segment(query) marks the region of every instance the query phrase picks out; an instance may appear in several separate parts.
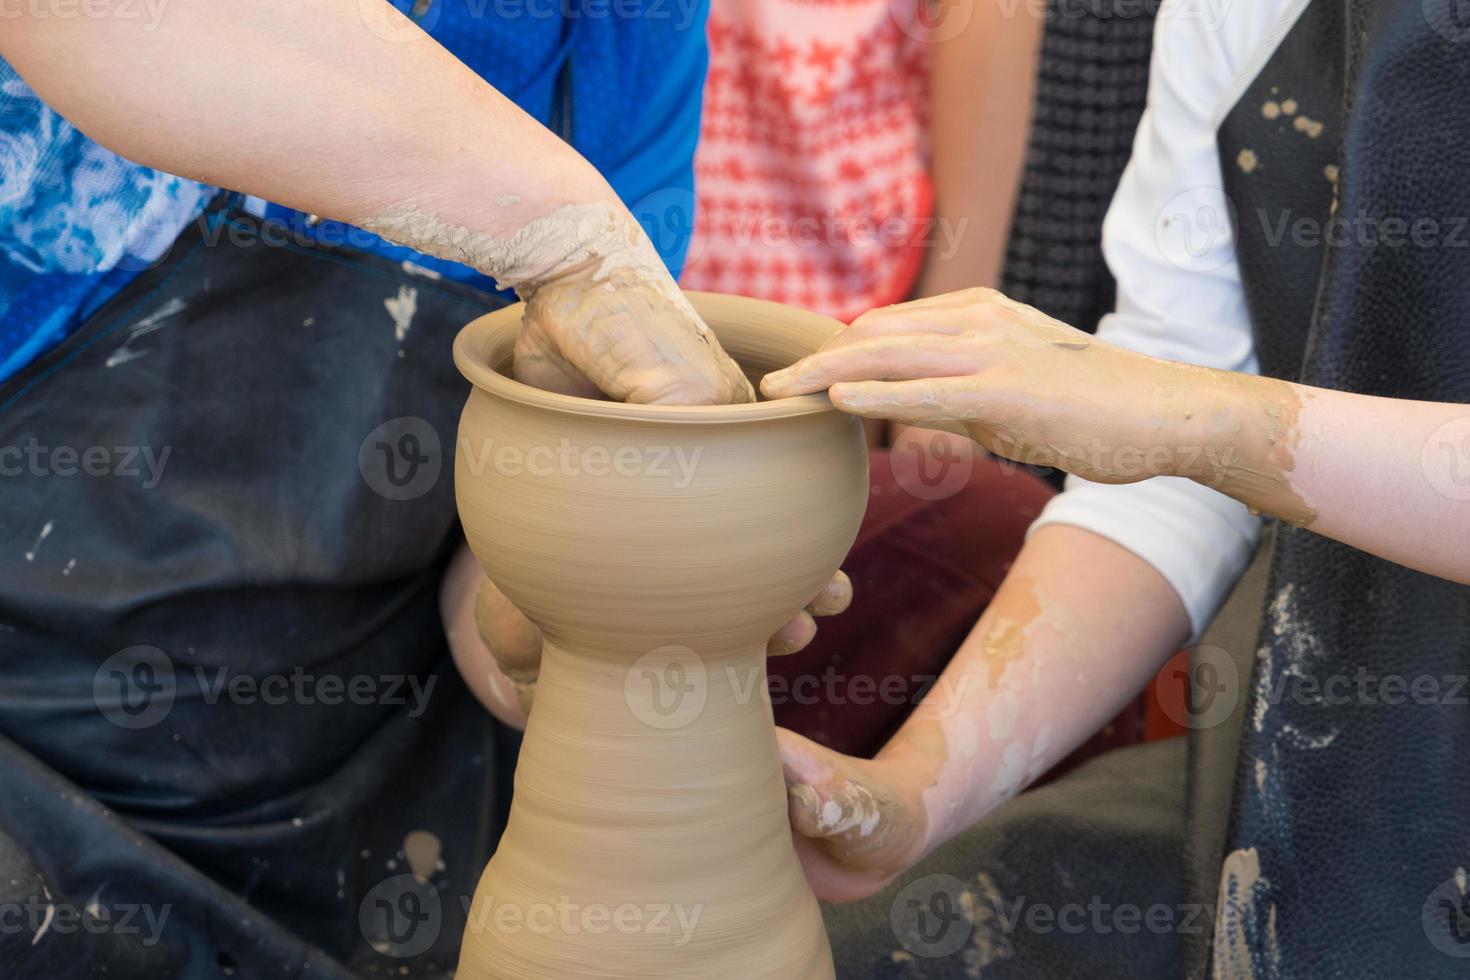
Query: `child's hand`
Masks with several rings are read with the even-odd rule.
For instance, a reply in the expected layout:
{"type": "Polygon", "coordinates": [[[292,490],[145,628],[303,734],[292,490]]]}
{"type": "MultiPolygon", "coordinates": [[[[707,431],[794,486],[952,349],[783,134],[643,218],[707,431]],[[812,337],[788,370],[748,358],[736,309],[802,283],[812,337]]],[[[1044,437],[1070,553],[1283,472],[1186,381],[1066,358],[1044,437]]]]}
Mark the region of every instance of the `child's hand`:
{"type": "MultiPolygon", "coordinates": [[[[497,718],[514,727],[523,728],[532,706],[541,663],[542,633],[484,574],[466,545],[451,564],[441,591],[441,611],[455,662],[474,694],[497,718]]],[[[768,641],[768,655],[777,656],[799,652],[813,640],[818,630],[814,617],[834,615],[846,609],[852,598],[851,583],[840,570],[822,591],[768,641]]]]}
{"type": "Polygon", "coordinates": [[[942,761],[926,755],[921,746],[893,742],[875,761],[843,756],[789,730],[777,729],[797,850],[809,883],[819,898],[826,901],[852,901],[871,895],[914,864],[927,852],[929,822],[923,797],[925,789],[931,785],[942,761]]]}
{"type": "Polygon", "coordinates": [[[1053,466],[1100,483],[1128,483],[1160,475],[1196,476],[1192,469],[1222,400],[1212,395],[1230,375],[1146,356],[1109,345],[995,291],[978,288],[871,311],[860,317],[818,352],[762,380],[762,391],[769,397],[786,397],[828,389],[834,405],[859,416],[913,422],[960,422],[986,450],[1027,464],[1053,466]]]}

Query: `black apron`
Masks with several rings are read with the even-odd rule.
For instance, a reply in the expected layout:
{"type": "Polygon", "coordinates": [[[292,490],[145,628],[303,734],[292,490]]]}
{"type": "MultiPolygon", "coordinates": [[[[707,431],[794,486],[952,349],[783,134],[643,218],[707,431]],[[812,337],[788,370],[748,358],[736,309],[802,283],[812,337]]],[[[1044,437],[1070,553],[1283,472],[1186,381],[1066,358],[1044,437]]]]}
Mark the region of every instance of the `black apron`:
{"type": "Polygon", "coordinates": [[[467,386],[451,363],[451,339],[463,324],[500,304],[496,297],[345,248],[302,242],[241,212],[225,197],[154,266],[50,354],[0,387],[0,447],[19,449],[0,458],[0,977],[60,978],[444,976],[454,968],[468,900],[503,825],[508,732],[496,728],[463,686],[448,656],[437,600],[444,564],[460,537],[453,498],[453,441],[467,386]]]}
{"type": "MultiPolygon", "coordinates": [[[[1222,977],[1451,977],[1470,973],[1470,786],[1461,767],[1470,751],[1470,588],[1404,568],[1299,528],[1282,526],[1276,536],[1262,625],[1244,713],[1230,812],[1198,806],[1195,865],[1197,899],[1219,899],[1212,952],[1196,951],[1195,969],[1222,977]]],[[[1238,253],[1263,373],[1325,388],[1396,398],[1470,404],[1470,20],[1456,0],[1320,0],[1310,5],[1218,131],[1221,160],[1239,232],[1238,253]]],[[[1470,547],[1470,526],[1443,528],[1470,547]]]]}
{"type": "MultiPolygon", "coordinates": [[[[1470,788],[1463,769],[1470,742],[1470,589],[1392,564],[1300,528],[1276,527],[1258,638],[1253,623],[1218,622],[1195,656],[1191,732],[1184,738],[1117,750],[1004,805],[869,900],[826,910],[841,980],[1105,980],[1213,977],[1217,980],[1439,980],[1470,975],[1470,788]]],[[[1263,373],[1316,386],[1390,397],[1470,404],[1470,7],[1447,0],[1315,0],[1304,12],[1223,122],[1217,134],[1226,191],[1236,213],[1237,253],[1263,373]]],[[[1426,447],[1461,452],[1462,473],[1470,473],[1470,445],[1426,447]]],[[[1470,547],[1470,526],[1441,528],[1470,547]]]]}

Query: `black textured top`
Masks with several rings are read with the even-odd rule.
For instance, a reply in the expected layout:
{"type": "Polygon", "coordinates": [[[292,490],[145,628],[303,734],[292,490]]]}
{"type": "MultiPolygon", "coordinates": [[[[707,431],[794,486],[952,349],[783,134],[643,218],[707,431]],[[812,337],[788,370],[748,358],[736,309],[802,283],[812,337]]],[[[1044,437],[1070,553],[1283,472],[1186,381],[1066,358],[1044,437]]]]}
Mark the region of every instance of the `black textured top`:
{"type": "Polygon", "coordinates": [[[1054,0],[1049,6],[1041,53],[1032,129],[1002,280],[1004,293],[1091,333],[1102,316],[1113,308],[1115,287],[1101,253],[1101,223],[1130,154],[1134,133],[1145,104],[1153,26],[1160,0],[1054,0]]]}

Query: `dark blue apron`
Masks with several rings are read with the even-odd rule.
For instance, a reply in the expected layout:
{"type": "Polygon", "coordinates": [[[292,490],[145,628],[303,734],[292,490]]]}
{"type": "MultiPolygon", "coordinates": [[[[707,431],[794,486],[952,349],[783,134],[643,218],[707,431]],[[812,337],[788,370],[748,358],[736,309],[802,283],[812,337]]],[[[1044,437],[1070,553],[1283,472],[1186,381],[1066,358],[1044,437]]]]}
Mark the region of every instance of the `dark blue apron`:
{"type": "Polygon", "coordinates": [[[0,387],[0,978],[441,976],[453,971],[468,900],[503,825],[510,740],[465,690],[448,656],[437,600],[444,565],[459,538],[452,486],[454,432],[467,387],[450,360],[454,332],[499,300],[350,249],[288,241],[222,200],[169,253],[58,349],[0,387]]]}

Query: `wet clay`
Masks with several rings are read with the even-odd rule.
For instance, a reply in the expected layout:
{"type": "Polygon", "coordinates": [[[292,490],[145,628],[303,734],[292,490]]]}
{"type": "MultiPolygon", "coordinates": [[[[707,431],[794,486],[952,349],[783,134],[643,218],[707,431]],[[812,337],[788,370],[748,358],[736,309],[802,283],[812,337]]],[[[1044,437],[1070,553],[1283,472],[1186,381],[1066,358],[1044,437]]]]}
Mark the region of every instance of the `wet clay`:
{"type": "Polygon", "coordinates": [[[996,617],[983,635],[981,648],[987,665],[987,686],[992,689],[998,687],[1008,667],[1025,653],[1024,632],[1041,612],[1028,578],[1018,578],[1016,586],[1017,595],[1023,597],[1008,610],[1010,615],[996,617]]]}
{"type": "MultiPolygon", "coordinates": [[[[611,980],[830,980],[835,976],[819,910],[796,858],[764,671],[767,639],[827,585],[856,534],[869,492],[862,428],[819,395],[724,406],[637,405],[584,399],[523,386],[508,376],[523,310],[514,306],[471,323],[455,341],[455,361],[474,386],[462,417],[456,456],[457,501],[469,544],[491,579],[545,634],[540,675],[518,765],[510,823],[473,899],[457,976],[506,980],[595,977],[611,980]],[[685,471],[671,465],[675,457],[696,462],[685,471]]],[[[786,365],[816,349],[841,328],[836,321],[759,301],[693,294],[694,305],[736,360],[755,373],[786,365]]]]}
{"type": "Polygon", "coordinates": [[[1182,365],[1186,373],[1196,375],[1194,383],[1167,388],[1167,400],[1205,406],[1218,402],[1219,408],[1204,407],[1188,415],[1196,422],[1190,441],[1208,450],[1186,458],[1177,475],[1189,477],[1246,504],[1253,513],[1270,515],[1297,526],[1309,527],[1318,516],[1315,507],[1292,482],[1296,451],[1302,439],[1299,423],[1303,398],[1311,395],[1288,382],[1252,375],[1182,365]],[[1219,395],[1214,398],[1201,398],[1199,393],[1213,388],[1219,395]]]}
{"type": "Polygon", "coordinates": [[[493,234],[445,222],[438,214],[411,203],[362,223],[364,228],[392,242],[477,269],[528,303],[517,351],[516,376],[540,387],[596,399],[605,393],[618,400],[664,403],[717,403],[754,401],[754,391],[744,374],[710,337],[709,329],[674,282],[655,248],[628,211],[613,203],[568,204],[521,224],[512,234],[493,234]],[[572,364],[573,359],[589,372],[585,375],[572,364]]]}
{"type": "MultiPolygon", "coordinates": [[[[1097,483],[1126,483],[1157,476],[1183,476],[1217,489],[1256,510],[1305,527],[1316,519],[1315,509],[1291,480],[1301,436],[1298,418],[1308,391],[1283,381],[1159,359],[1098,342],[1039,311],[990,290],[976,289],[878,310],[859,318],[839,340],[815,357],[764,378],[762,389],[770,394],[792,394],[826,387],[838,407],[859,415],[920,424],[962,422],[971,437],[996,455],[1031,465],[1055,466],[1097,483]]],[[[1014,646],[1008,634],[1017,624],[997,621],[985,642],[993,662],[1014,646]]]]}
{"type": "Polygon", "coordinates": [[[604,279],[623,269],[650,283],[661,283],[668,278],[655,248],[633,223],[613,205],[593,203],[564,205],[548,215],[530,220],[508,236],[497,236],[446,223],[436,214],[411,203],[362,223],[362,227],[388,240],[446,259],[468,265],[495,279],[500,289],[513,289],[523,298],[552,278],[575,266],[591,265],[596,279],[604,279]]]}

